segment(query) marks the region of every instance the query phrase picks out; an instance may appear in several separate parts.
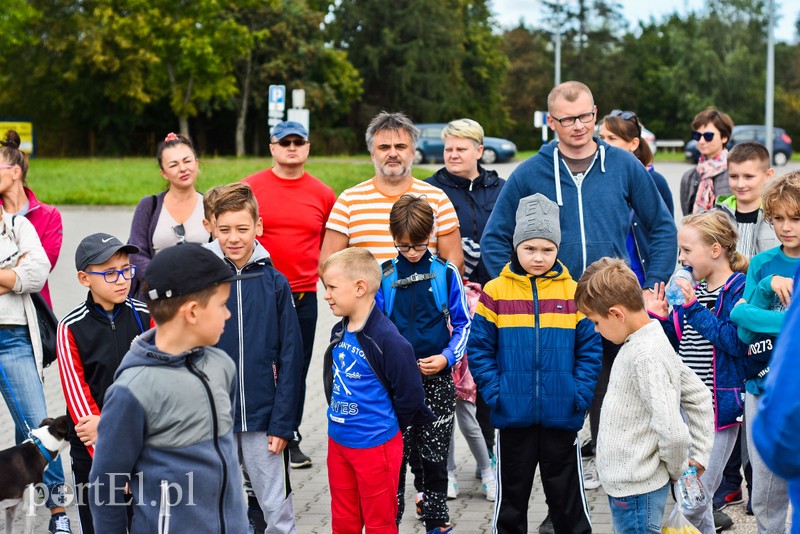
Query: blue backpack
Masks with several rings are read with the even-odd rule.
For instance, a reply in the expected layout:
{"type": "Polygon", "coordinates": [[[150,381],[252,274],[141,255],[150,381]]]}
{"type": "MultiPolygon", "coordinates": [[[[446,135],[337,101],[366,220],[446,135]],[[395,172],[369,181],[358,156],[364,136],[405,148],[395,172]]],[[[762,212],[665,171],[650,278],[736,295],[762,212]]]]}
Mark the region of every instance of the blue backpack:
{"type": "Polygon", "coordinates": [[[393,309],[394,300],[397,288],[405,288],[416,282],[430,280],[433,294],[437,308],[441,310],[447,322],[449,318],[447,276],[447,270],[450,262],[437,256],[433,256],[429,273],[425,274],[415,273],[406,278],[399,280],[396,269],[396,258],[385,261],[382,265],[382,280],[381,287],[384,298],[384,313],[389,318],[393,309]]]}

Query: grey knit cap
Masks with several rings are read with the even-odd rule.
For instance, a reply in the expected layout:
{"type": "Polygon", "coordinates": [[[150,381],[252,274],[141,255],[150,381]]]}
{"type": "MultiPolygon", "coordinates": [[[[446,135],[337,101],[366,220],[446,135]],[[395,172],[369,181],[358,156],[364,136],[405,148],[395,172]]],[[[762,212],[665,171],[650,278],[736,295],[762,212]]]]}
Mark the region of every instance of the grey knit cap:
{"type": "Polygon", "coordinates": [[[522,198],[519,203],[516,213],[516,224],[513,239],[514,250],[521,242],[535,238],[542,238],[553,242],[556,246],[560,246],[561,235],[558,205],[540,193],[522,198]]]}

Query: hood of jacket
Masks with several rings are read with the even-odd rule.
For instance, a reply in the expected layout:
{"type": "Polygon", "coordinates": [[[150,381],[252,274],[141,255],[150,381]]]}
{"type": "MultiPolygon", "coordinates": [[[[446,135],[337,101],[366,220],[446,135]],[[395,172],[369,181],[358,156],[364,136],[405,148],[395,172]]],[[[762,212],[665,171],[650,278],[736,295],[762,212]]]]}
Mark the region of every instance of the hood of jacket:
{"type": "Polygon", "coordinates": [[[202,356],[205,349],[204,347],[198,347],[176,355],[163,352],[156,347],[155,342],[156,329],[154,328],[146,331],[135,339],[132,343],[129,351],[123,359],[116,371],[115,376],[116,380],[125,369],[136,367],[162,366],[173,367],[185,367],[187,359],[202,356]]]}
{"type": "MultiPolygon", "coordinates": [[[[248,265],[269,259],[270,257],[269,253],[258,240],[254,240],[254,249],[250,258],[242,269],[246,268],[248,265]]],[[[218,238],[209,243],[203,244],[204,247],[208,248],[227,263],[235,268],[235,265],[228,259],[226,257],[220,246],[219,240],[218,238]]]]}

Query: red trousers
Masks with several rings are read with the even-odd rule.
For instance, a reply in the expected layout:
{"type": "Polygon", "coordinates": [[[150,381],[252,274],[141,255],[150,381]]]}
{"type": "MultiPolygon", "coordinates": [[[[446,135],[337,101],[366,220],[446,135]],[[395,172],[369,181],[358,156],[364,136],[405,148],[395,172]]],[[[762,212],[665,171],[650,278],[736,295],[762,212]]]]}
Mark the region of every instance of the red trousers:
{"type": "Polygon", "coordinates": [[[398,506],[397,493],[403,450],[402,434],[398,432],[392,439],[382,445],[365,449],[358,449],[341,446],[329,438],[327,465],[331,498],[332,528],[333,534],[361,534],[365,528],[367,534],[397,534],[398,530],[396,523],[398,506]]]}

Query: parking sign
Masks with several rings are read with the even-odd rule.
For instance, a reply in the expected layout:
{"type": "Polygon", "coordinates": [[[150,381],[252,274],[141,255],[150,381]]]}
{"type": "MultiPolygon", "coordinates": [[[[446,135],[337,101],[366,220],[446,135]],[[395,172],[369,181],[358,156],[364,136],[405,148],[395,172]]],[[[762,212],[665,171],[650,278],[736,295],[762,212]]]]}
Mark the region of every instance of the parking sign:
{"type": "Polygon", "coordinates": [[[286,88],[284,85],[269,85],[268,102],[268,110],[281,111],[281,112],[285,110],[286,88]]]}

